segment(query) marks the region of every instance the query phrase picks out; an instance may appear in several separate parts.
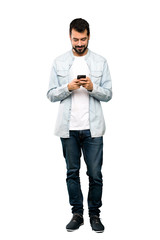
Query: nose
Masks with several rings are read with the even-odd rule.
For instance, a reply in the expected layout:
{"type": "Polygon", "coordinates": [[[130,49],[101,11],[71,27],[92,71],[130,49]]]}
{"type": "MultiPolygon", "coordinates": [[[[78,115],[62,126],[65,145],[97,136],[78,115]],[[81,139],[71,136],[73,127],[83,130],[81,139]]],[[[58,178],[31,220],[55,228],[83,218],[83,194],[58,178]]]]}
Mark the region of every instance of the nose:
{"type": "Polygon", "coordinates": [[[78,46],[79,46],[83,45],[81,44],[81,40],[78,41],[78,46]]]}

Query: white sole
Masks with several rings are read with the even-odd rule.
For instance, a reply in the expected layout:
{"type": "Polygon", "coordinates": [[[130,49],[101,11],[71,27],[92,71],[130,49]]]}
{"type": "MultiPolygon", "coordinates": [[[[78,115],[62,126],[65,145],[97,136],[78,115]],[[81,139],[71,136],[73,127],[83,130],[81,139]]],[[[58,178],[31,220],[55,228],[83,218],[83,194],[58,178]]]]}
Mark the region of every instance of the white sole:
{"type": "Polygon", "coordinates": [[[94,232],[99,233],[103,233],[104,231],[105,230],[101,231],[94,231],[93,229],[94,232]]]}

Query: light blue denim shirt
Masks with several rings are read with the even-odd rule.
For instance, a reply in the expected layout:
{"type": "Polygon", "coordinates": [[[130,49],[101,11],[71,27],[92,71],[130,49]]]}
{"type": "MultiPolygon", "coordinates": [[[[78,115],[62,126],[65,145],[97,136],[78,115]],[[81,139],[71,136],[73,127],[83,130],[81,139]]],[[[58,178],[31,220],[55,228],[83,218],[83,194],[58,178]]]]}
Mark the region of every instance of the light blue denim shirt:
{"type": "MultiPolygon", "coordinates": [[[[89,50],[85,56],[85,59],[90,71],[90,78],[93,84],[93,91],[88,91],[89,95],[89,120],[91,135],[93,137],[99,137],[104,135],[105,131],[105,122],[101,105],[100,101],[108,102],[112,97],[112,86],[110,74],[108,66],[106,59],[99,55],[89,50]]],[[[73,80],[70,76],[69,71],[72,65],[74,60],[74,56],[72,50],[71,50],[66,53],[56,58],[54,61],[51,71],[49,87],[47,94],[48,99],[52,102],[60,101],[59,110],[55,128],[55,135],[64,138],[69,138],[69,128],[71,111],[72,97],[71,99],[72,92],[68,90],[67,86],[69,82],[73,80]]]]}

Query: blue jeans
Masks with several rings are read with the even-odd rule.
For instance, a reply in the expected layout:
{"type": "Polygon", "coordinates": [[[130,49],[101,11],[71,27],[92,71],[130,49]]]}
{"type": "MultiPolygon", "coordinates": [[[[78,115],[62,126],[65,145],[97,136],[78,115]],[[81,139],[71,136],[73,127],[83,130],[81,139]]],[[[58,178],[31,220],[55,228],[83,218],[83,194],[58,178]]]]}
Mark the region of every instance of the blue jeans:
{"type": "Polygon", "coordinates": [[[99,137],[93,138],[91,136],[90,130],[70,130],[70,138],[61,138],[62,146],[63,150],[63,154],[66,161],[67,171],[67,179],[66,179],[69,196],[70,205],[72,206],[72,213],[78,213],[83,214],[83,197],[81,189],[80,182],[79,174],[80,166],[81,150],[82,150],[84,158],[87,168],[87,174],[89,177],[89,183],[88,202],[89,216],[94,215],[99,215],[100,211],[99,208],[103,205],[101,200],[102,196],[102,186],[103,186],[101,169],[103,160],[103,137],[99,137]]]}

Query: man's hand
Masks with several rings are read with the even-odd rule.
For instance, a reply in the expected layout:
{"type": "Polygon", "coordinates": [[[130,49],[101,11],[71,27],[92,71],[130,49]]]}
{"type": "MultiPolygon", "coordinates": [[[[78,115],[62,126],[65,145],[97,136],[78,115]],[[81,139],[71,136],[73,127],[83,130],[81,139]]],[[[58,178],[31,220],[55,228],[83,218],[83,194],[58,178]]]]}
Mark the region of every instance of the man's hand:
{"type": "Polygon", "coordinates": [[[93,89],[93,84],[90,78],[88,77],[84,78],[79,80],[80,85],[87,89],[88,91],[92,91],[93,89]]]}
{"type": "Polygon", "coordinates": [[[80,81],[76,79],[73,79],[68,85],[68,90],[70,91],[75,90],[80,88],[80,81]]]}

